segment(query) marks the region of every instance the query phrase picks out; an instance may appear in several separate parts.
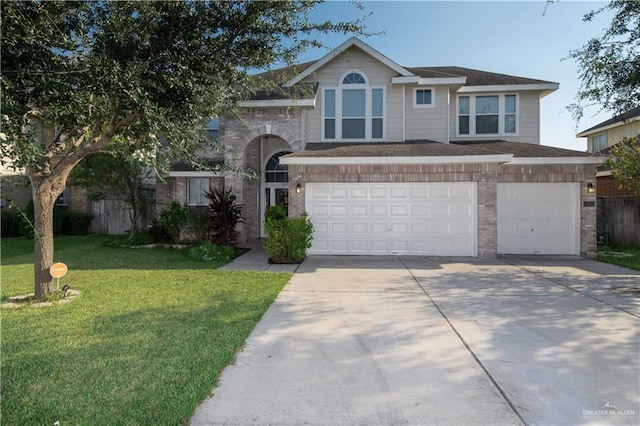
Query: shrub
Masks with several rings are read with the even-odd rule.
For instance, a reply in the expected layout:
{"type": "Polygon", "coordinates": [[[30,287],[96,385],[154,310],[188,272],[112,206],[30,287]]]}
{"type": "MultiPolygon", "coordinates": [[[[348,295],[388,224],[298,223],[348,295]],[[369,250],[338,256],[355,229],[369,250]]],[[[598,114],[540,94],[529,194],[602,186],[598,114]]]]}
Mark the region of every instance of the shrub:
{"type": "MultiPolygon", "coordinates": [[[[282,217],[282,211],[279,209],[272,213],[265,215],[265,232],[267,236],[264,242],[264,248],[267,254],[271,256],[272,261],[278,263],[299,263],[305,258],[312,243],[313,226],[305,213],[296,218],[290,218],[286,216],[282,217]]],[[[279,206],[269,208],[269,212],[274,209],[279,206]]]]}
{"type": "MultiPolygon", "coordinates": [[[[34,218],[34,211],[32,200],[27,206],[24,211],[3,211],[1,214],[1,234],[2,238],[17,237],[28,237],[33,238],[33,230],[32,226],[34,218]]],[[[54,235],[85,235],[89,233],[89,228],[93,219],[93,214],[63,210],[57,206],[53,209],[54,235]]]]}
{"type": "Polygon", "coordinates": [[[192,258],[204,261],[223,263],[224,262],[228,262],[234,253],[234,249],[231,247],[216,245],[210,242],[204,242],[199,245],[188,250],[188,256],[192,258]]]}
{"type": "Polygon", "coordinates": [[[17,237],[24,236],[20,231],[22,219],[19,213],[14,211],[3,211],[0,213],[1,229],[0,234],[2,238],[12,238],[17,237]]]}
{"type": "Polygon", "coordinates": [[[66,235],[85,235],[89,233],[89,228],[93,219],[93,215],[86,213],[67,211],[60,211],[56,212],[54,209],[54,218],[56,217],[56,213],[60,218],[60,229],[59,233],[66,235]]]}
{"type": "Polygon", "coordinates": [[[149,228],[148,233],[151,238],[153,243],[161,244],[165,244],[172,243],[172,238],[169,232],[165,226],[157,219],[153,219],[149,228]]]}
{"type": "Polygon", "coordinates": [[[232,189],[224,190],[208,188],[210,189],[203,194],[210,200],[209,207],[209,235],[210,241],[217,245],[226,246],[236,246],[240,233],[236,229],[237,224],[245,222],[242,212],[242,208],[235,204],[237,196],[232,193],[232,189]]]}
{"type": "Polygon", "coordinates": [[[187,213],[185,208],[181,204],[176,201],[173,201],[167,210],[166,208],[160,212],[160,221],[167,231],[171,238],[171,243],[179,243],[182,230],[187,223],[187,213]]]}
{"type": "Polygon", "coordinates": [[[209,216],[207,207],[196,206],[187,208],[187,224],[186,226],[191,239],[195,240],[197,242],[202,242],[208,239],[209,216]]]}

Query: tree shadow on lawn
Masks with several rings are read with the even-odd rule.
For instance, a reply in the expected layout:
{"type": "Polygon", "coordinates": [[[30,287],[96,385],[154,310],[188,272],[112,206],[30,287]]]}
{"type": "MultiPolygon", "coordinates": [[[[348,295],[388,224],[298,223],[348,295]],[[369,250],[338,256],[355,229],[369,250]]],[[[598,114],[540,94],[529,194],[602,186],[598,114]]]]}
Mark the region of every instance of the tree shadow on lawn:
{"type": "MultiPolygon", "coordinates": [[[[86,236],[84,240],[68,237],[61,240],[68,240],[63,244],[56,243],[54,250],[54,262],[63,262],[68,266],[70,271],[75,270],[131,269],[153,270],[183,269],[216,269],[227,263],[221,262],[205,261],[189,257],[188,249],[157,248],[107,247],[102,244],[105,238],[92,238],[86,236]]],[[[33,263],[33,242],[28,248],[24,240],[19,242],[20,250],[5,246],[12,244],[15,246],[15,242],[3,242],[2,261],[2,266],[20,265],[33,263]]]]}
{"type": "MultiPolygon", "coordinates": [[[[238,294],[224,290],[209,296],[203,306],[193,309],[185,304],[158,308],[141,308],[134,311],[93,315],[89,312],[74,324],[67,324],[58,314],[52,331],[39,336],[25,334],[5,338],[3,359],[2,408],[4,420],[7,424],[52,424],[57,421],[79,424],[146,424],[150,423],[185,424],[198,403],[208,395],[222,369],[234,360],[245,339],[262,316],[264,301],[257,299],[248,303],[238,294]]],[[[53,313],[42,311],[35,315],[52,318],[53,313]]]]}

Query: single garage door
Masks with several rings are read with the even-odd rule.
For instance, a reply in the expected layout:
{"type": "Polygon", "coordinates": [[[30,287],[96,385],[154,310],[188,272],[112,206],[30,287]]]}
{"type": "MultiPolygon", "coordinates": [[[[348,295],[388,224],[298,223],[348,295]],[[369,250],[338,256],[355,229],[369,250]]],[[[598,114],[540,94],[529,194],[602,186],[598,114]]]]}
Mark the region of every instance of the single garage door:
{"type": "Polygon", "coordinates": [[[399,254],[422,255],[477,256],[476,182],[456,182],[452,183],[306,183],[306,209],[314,226],[313,246],[308,253],[317,254],[392,255],[399,254]]]}
{"type": "Polygon", "coordinates": [[[497,188],[497,201],[498,209],[497,214],[498,254],[568,254],[575,255],[579,254],[579,183],[498,183],[497,188]]]}

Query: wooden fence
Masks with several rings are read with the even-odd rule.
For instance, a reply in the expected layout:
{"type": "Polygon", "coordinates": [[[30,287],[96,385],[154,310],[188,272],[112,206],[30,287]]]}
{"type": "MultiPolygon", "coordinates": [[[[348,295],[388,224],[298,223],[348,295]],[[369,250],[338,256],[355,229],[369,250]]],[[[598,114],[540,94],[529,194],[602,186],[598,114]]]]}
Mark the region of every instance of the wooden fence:
{"type": "MultiPolygon", "coordinates": [[[[129,206],[126,202],[119,200],[105,199],[98,201],[92,201],[92,213],[94,217],[91,227],[92,233],[115,235],[126,233],[130,230],[131,224],[131,220],[129,214],[129,206]]],[[[149,203],[148,210],[139,223],[139,229],[145,229],[149,226],[149,222],[154,218],[155,203],[149,203]]]]}
{"type": "Polygon", "coordinates": [[[635,197],[599,197],[597,200],[597,212],[598,230],[599,238],[607,244],[634,245],[640,247],[640,196],[635,197]]]}

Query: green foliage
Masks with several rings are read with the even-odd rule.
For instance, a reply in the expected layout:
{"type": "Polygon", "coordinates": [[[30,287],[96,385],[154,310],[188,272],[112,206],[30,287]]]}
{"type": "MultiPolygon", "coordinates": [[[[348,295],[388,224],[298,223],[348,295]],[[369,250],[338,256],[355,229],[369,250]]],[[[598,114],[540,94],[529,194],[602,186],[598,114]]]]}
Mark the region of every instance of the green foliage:
{"type": "Polygon", "coordinates": [[[612,0],[605,6],[584,15],[583,21],[591,21],[593,17],[603,12],[613,12],[612,21],[601,37],[591,39],[580,48],[570,52],[568,56],[577,62],[581,84],[576,97],[577,102],[569,107],[576,121],[581,120],[585,105],[596,105],[607,111],[611,111],[618,115],[638,106],[640,98],[640,2],[633,0],[612,0]]]}
{"type": "Polygon", "coordinates": [[[160,223],[165,227],[171,238],[171,243],[179,243],[180,241],[181,233],[188,220],[186,208],[176,201],[173,201],[169,207],[170,208],[165,209],[160,212],[160,223]]]}
{"type": "MultiPolygon", "coordinates": [[[[216,271],[214,263],[190,259],[179,250],[114,248],[101,246],[110,236],[56,237],[56,259],[69,265],[69,273],[60,280],[82,294],[74,301],[47,308],[2,309],[2,396],[0,400],[3,425],[53,425],[57,420],[62,425],[126,424],[131,425],[186,425],[200,401],[208,397],[222,370],[233,362],[244,341],[292,274],[244,271],[216,271]]],[[[33,291],[31,280],[33,273],[33,241],[14,239],[1,242],[2,296],[18,296],[33,291]]]]}
{"type": "MultiPolygon", "coordinates": [[[[270,215],[266,215],[265,222],[265,232],[267,236],[264,242],[264,248],[266,253],[271,256],[272,261],[279,263],[299,263],[306,257],[308,249],[312,246],[313,226],[306,213],[296,218],[282,217],[282,210],[279,209],[270,215]]],[[[270,211],[277,206],[269,208],[270,211]]]]}
{"type": "Polygon", "coordinates": [[[610,247],[606,246],[598,246],[597,253],[597,260],[603,262],[614,264],[640,271],[640,247],[630,246],[614,246],[610,247]]]}
{"type": "Polygon", "coordinates": [[[157,219],[153,219],[149,228],[148,232],[152,239],[152,243],[163,244],[168,244],[173,242],[172,237],[167,228],[157,219]]]}
{"type": "Polygon", "coordinates": [[[237,199],[236,195],[232,193],[232,189],[214,189],[210,188],[204,193],[206,198],[210,200],[209,205],[209,236],[211,241],[215,244],[226,246],[235,246],[240,235],[236,229],[237,223],[245,223],[242,208],[235,204],[237,199]]]}
{"type": "Polygon", "coordinates": [[[625,138],[611,148],[609,153],[611,156],[606,162],[606,166],[610,168],[613,176],[619,181],[622,187],[629,190],[635,194],[640,195],[640,142],[637,136],[632,138],[625,138]]]}
{"type": "Polygon", "coordinates": [[[284,205],[275,205],[269,207],[265,214],[265,221],[282,220],[286,219],[288,216],[288,207],[284,205]]]}
{"type": "Polygon", "coordinates": [[[148,200],[143,196],[142,185],[144,179],[150,177],[153,169],[148,165],[152,160],[134,147],[119,143],[114,143],[109,152],[101,152],[89,155],[74,168],[69,179],[70,185],[78,186],[87,190],[88,197],[93,200],[98,200],[109,197],[126,202],[129,208],[129,216],[131,223],[130,237],[138,232],[138,224],[140,219],[146,212],[148,200]]]}
{"type": "Polygon", "coordinates": [[[210,242],[206,241],[199,245],[188,250],[189,257],[195,259],[209,262],[224,263],[228,262],[234,254],[234,250],[232,247],[224,246],[219,246],[210,242]]]}
{"type": "MultiPolygon", "coordinates": [[[[252,70],[291,65],[306,48],[321,46],[320,35],[331,33],[363,33],[361,20],[350,22],[315,22],[308,14],[319,2],[305,0],[283,1],[92,1],[56,1],[0,1],[0,50],[0,108],[1,112],[0,157],[14,168],[25,168],[37,193],[46,194],[37,204],[43,206],[42,219],[53,207],[54,199],[66,185],[67,176],[82,159],[118,144],[131,148],[127,153],[150,153],[150,160],[165,170],[172,159],[180,159],[196,165],[202,148],[212,148],[204,136],[209,118],[232,111],[235,105],[259,89],[274,91],[295,72],[294,68],[279,81],[251,76],[252,70]]],[[[53,255],[52,238],[48,226],[34,231],[42,237],[34,246],[35,290],[38,295],[51,291],[51,279],[43,262],[53,255]]]]}
{"type": "MultiPolygon", "coordinates": [[[[31,200],[25,211],[4,211],[1,213],[2,227],[1,234],[2,238],[23,237],[34,238],[32,225],[34,216],[33,209],[33,203],[31,200]]],[[[54,235],[85,235],[89,233],[89,228],[93,219],[92,215],[87,213],[68,211],[56,207],[54,210],[54,235]]]]}
{"type": "Polygon", "coordinates": [[[149,231],[140,231],[133,235],[134,236],[129,235],[121,236],[114,239],[105,243],[106,246],[114,247],[129,246],[135,247],[136,246],[142,246],[152,244],[155,242],[149,231]]]}
{"type": "Polygon", "coordinates": [[[187,207],[187,226],[188,231],[196,242],[201,242],[207,240],[208,236],[209,218],[208,209],[201,206],[187,207]]]}

